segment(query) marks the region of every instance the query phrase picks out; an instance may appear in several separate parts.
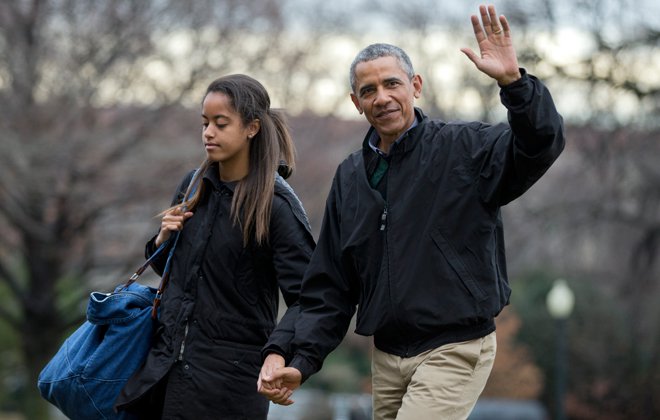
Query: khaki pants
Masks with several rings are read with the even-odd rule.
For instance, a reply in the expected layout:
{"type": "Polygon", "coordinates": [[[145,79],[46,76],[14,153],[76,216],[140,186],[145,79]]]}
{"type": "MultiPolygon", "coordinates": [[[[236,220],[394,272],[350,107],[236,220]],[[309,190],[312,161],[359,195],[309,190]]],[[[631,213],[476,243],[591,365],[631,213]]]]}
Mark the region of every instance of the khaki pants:
{"type": "Polygon", "coordinates": [[[496,336],[494,332],[484,337],[466,342],[448,344],[425,352],[415,357],[403,358],[374,349],[372,364],[373,412],[375,420],[453,420],[466,419],[472,410],[488,379],[494,362],[496,350],[496,336]]]}

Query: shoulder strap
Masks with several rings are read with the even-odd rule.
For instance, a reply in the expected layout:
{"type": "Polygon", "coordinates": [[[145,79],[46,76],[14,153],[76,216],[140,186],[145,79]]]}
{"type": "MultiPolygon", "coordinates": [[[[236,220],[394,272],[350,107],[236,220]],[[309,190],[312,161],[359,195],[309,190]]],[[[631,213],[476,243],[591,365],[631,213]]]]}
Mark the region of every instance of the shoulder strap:
{"type": "MultiPolygon", "coordinates": [[[[152,318],[157,318],[157,309],[162,298],[162,294],[166,288],[169,278],[169,273],[172,259],[179,237],[179,232],[174,232],[169,239],[159,246],[155,252],[141,265],[129,279],[123,287],[125,289],[137,280],[150,264],[156,258],[172,243],[161,279],[160,283],[157,290],[152,309],[152,318]]],[[[198,187],[199,183],[200,172],[197,168],[192,176],[183,200],[184,202],[193,196],[198,187]]]]}
{"type": "MultiPolygon", "coordinates": [[[[162,299],[162,295],[169,281],[169,276],[172,258],[180,236],[180,230],[171,235],[167,242],[172,241],[172,245],[169,252],[165,267],[162,274],[160,283],[155,296],[152,308],[152,319],[157,319],[157,311],[162,299]]],[[[192,176],[183,201],[184,202],[192,197],[199,185],[200,170],[198,168],[192,176]]],[[[186,210],[185,205],[182,209],[185,213],[186,210]]]]}
{"type": "Polygon", "coordinates": [[[276,192],[288,202],[295,216],[307,230],[311,235],[311,226],[308,218],[301,201],[295,193],[293,189],[280,174],[276,174],[276,184],[282,187],[278,190],[276,187],[276,192]]]}

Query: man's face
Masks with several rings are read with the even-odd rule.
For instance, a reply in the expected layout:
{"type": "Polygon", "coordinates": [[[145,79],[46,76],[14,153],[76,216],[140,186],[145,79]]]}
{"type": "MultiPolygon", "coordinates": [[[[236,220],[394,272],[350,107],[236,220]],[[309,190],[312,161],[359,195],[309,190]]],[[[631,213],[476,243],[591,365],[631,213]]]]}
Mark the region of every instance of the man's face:
{"type": "Polygon", "coordinates": [[[414,121],[414,99],[420,95],[422,83],[421,76],[415,75],[411,80],[401,67],[396,57],[386,56],[370,61],[359,63],[355,69],[355,92],[351,94],[351,99],[360,113],[364,113],[368,121],[377,131],[382,141],[391,144],[403,134],[414,121]]]}

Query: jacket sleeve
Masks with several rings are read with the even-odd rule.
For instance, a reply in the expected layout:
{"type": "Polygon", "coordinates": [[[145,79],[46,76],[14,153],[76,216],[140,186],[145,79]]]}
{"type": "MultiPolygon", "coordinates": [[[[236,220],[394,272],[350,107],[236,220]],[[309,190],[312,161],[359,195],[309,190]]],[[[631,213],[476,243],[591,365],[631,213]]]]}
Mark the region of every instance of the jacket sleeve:
{"type": "Polygon", "coordinates": [[[507,108],[509,127],[504,124],[485,127],[481,132],[487,142],[482,150],[472,156],[479,156],[477,172],[481,197],[486,202],[499,206],[506,204],[523,194],[545,173],[560,154],[565,144],[563,119],[556,109],[550,92],[538,79],[521,69],[522,77],[517,81],[502,88],[500,94],[502,104],[507,108]]]}
{"type": "Polygon", "coordinates": [[[271,233],[270,238],[273,255],[273,263],[279,287],[287,306],[287,310],[270,336],[262,352],[264,358],[268,353],[275,352],[290,360],[290,345],[294,335],[295,321],[299,314],[299,298],[302,279],[315,246],[314,240],[309,227],[306,223],[306,214],[302,220],[297,214],[304,214],[304,210],[298,200],[283,200],[273,214],[270,226],[271,233]]]}
{"type": "Polygon", "coordinates": [[[303,280],[300,299],[301,311],[295,325],[295,335],[292,346],[294,353],[293,359],[288,365],[296,368],[301,372],[303,381],[320,369],[326,356],[339,345],[346,333],[356,308],[357,296],[351,285],[358,283],[349,281],[354,275],[343,262],[340,242],[339,227],[340,216],[339,211],[340,183],[336,174],[327,202],[318,242],[303,280]]]}
{"type": "MultiPolygon", "coordinates": [[[[182,202],[187,188],[191,181],[195,171],[193,170],[186,175],[179,185],[171,201],[170,207],[182,202]]],[[[151,267],[157,275],[161,276],[165,266],[170,247],[169,245],[158,257],[151,262],[151,267]]],[[[156,250],[155,241],[158,234],[157,232],[145,245],[145,258],[147,259],[151,257],[156,250]]]]}

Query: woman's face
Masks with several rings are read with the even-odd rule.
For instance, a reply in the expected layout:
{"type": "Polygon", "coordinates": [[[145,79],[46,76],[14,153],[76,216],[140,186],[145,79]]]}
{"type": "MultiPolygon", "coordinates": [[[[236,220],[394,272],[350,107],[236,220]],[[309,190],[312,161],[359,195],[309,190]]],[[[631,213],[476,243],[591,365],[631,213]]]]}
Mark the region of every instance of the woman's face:
{"type": "Polygon", "coordinates": [[[217,92],[211,92],[205,97],[202,107],[203,135],[203,143],[209,160],[221,163],[221,176],[225,178],[236,171],[244,173],[237,180],[247,175],[250,139],[257,133],[259,127],[258,119],[246,126],[242,124],[241,116],[233,109],[229,97],[223,93],[217,92]]]}

